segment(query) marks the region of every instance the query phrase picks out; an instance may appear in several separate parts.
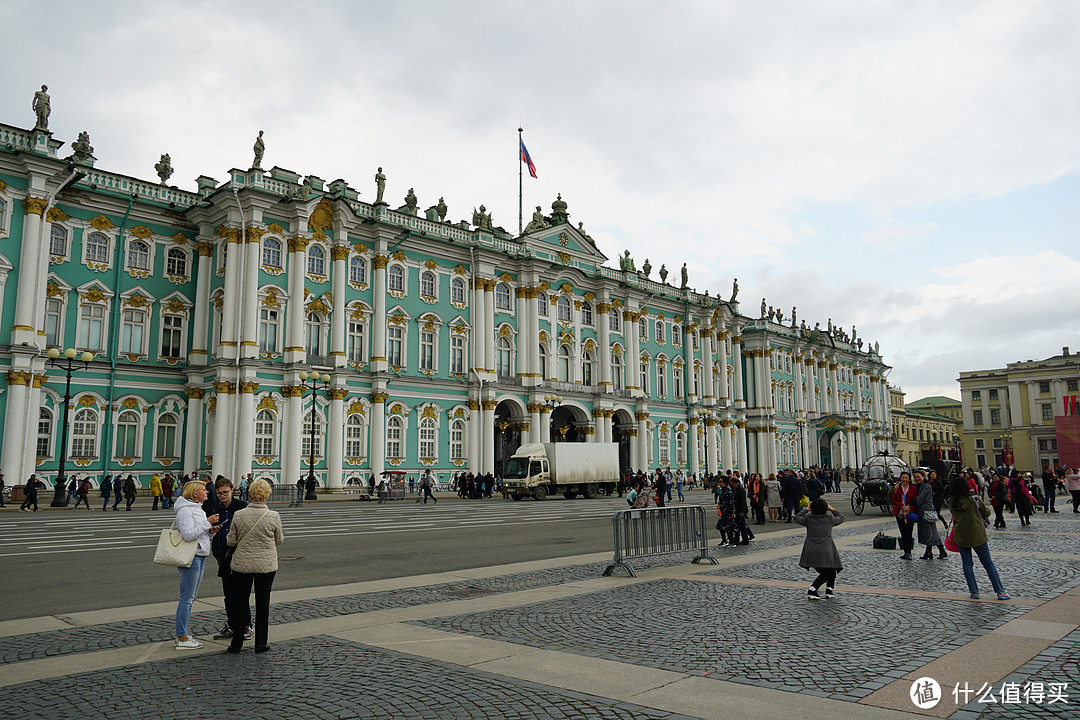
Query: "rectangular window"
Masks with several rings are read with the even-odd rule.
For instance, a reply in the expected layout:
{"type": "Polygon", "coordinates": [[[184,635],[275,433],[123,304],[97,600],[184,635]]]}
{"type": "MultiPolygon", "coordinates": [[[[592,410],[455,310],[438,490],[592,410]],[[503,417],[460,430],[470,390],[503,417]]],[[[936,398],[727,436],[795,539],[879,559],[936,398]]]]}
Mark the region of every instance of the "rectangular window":
{"type": "Polygon", "coordinates": [[[272,308],[264,307],[260,309],[259,341],[260,351],[267,353],[274,353],[278,352],[278,324],[279,314],[277,310],[272,308]]]}
{"type": "Polygon", "coordinates": [[[974,440],[975,444],[975,449],[985,449],[985,440],[982,438],[978,438],[974,440]]]}
{"type": "Polygon", "coordinates": [[[1050,394],[1050,382],[1039,382],[1039,394],[1050,394]]]}
{"type": "MultiPolygon", "coordinates": [[[[52,225],[50,241],[50,255],[54,256],[63,257],[67,256],[67,230],[62,226],[54,223],[52,225]]],[[[0,218],[0,227],[2,227],[2,218],[0,218]]]]}
{"type": "Polygon", "coordinates": [[[1078,392],[1078,380],[1074,379],[1069,379],[1071,380],[1067,380],[1067,392],[1078,392]]]}
{"type": "Polygon", "coordinates": [[[136,456],[137,427],[132,424],[121,423],[117,425],[116,433],[116,457],[123,457],[128,458],[136,456]]]}
{"type": "Polygon", "coordinates": [[[426,459],[436,458],[435,451],[436,430],[434,422],[429,421],[421,424],[420,430],[419,447],[420,457],[426,459]]]}
{"type": "Polygon", "coordinates": [[[459,334],[451,337],[450,368],[451,374],[463,374],[465,371],[464,353],[465,355],[465,338],[459,334]]]}
{"type": "Polygon", "coordinates": [[[990,389],[989,392],[989,399],[991,400],[995,400],[999,399],[998,390],[996,389],[990,389]]]}
{"type": "Polygon", "coordinates": [[[162,458],[176,458],[176,435],[177,429],[176,425],[163,425],[158,426],[157,443],[157,457],[162,458]]]}
{"type": "Polygon", "coordinates": [[[981,401],[981,390],[972,390],[971,397],[972,401],[981,401]]]}
{"type": "Polygon", "coordinates": [[[450,460],[461,460],[464,456],[464,424],[460,421],[455,423],[451,426],[450,437],[450,460]]]}
{"type": "Polygon", "coordinates": [[[388,328],[387,341],[387,354],[388,364],[393,367],[402,367],[402,353],[404,332],[402,327],[392,326],[388,328]]]}
{"type": "Polygon", "coordinates": [[[48,347],[57,347],[61,346],[60,330],[62,326],[62,322],[63,304],[59,299],[53,298],[46,299],[45,310],[45,321],[46,343],[48,347]]]}
{"type": "Polygon", "coordinates": [[[609,319],[610,331],[612,332],[621,333],[621,317],[618,310],[614,310],[609,313],[609,319]]]}
{"type": "Polygon", "coordinates": [[[667,394],[666,379],[666,373],[665,368],[658,367],[657,372],[657,390],[656,395],[660,398],[665,398],[667,394]]]}
{"type": "Polygon", "coordinates": [[[367,360],[364,353],[365,343],[365,328],[363,322],[359,320],[349,320],[348,325],[348,358],[350,362],[357,363],[362,363],[367,360]]]}
{"type": "Polygon", "coordinates": [[[101,305],[89,304],[84,304],[80,310],[80,318],[78,330],[77,345],[79,349],[88,350],[94,352],[99,352],[104,349],[103,340],[103,335],[105,316],[105,307],[101,305]]]}
{"type": "Polygon", "coordinates": [[[973,425],[980,426],[984,424],[983,419],[983,410],[973,410],[973,425]]]}
{"type": "Polygon", "coordinates": [[[36,454],[36,458],[46,458],[50,456],[52,417],[48,411],[42,408],[39,413],[39,418],[36,454]]]}
{"type": "Polygon", "coordinates": [[[182,350],[181,343],[182,339],[184,318],[179,315],[167,314],[162,317],[161,344],[161,356],[165,358],[180,358],[182,350]]]}
{"type": "Polygon", "coordinates": [[[1052,420],[1054,416],[1053,412],[1053,408],[1052,404],[1042,404],[1041,408],[1042,410],[1042,420],[1052,420]]]}
{"type": "Polygon", "coordinates": [[[435,369],[434,360],[435,336],[434,332],[425,330],[420,333],[420,366],[421,370],[433,371],[435,369]]]}
{"type": "Polygon", "coordinates": [[[1001,414],[1000,409],[994,408],[990,410],[990,420],[992,425],[999,425],[1001,422],[1001,414]]]}

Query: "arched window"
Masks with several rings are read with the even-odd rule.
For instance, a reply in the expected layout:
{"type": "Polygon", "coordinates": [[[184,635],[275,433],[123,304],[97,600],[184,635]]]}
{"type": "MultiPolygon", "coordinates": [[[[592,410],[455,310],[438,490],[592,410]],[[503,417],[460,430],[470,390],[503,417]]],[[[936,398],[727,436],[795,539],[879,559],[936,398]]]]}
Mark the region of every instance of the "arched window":
{"type": "Polygon", "coordinates": [[[393,265],[388,268],[387,272],[388,288],[393,291],[404,292],[404,270],[402,266],[398,265],[393,265]]]}
{"type": "Polygon", "coordinates": [[[658,343],[665,343],[665,326],[664,321],[658,319],[655,323],[655,341],[658,343]]]}
{"type": "Polygon", "coordinates": [[[306,351],[309,356],[323,356],[323,344],[322,319],[318,313],[308,313],[306,319],[306,351]]]}
{"type": "Polygon", "coordinates": [[[670,438],[669,433],[661,430],[662,431],[658,431],[658,441],[659,451],[658,456],[659,464],[665,466],[670,464],[670,438]]]}
{"type": "Polygon", "coordinates": [[[170,248],[167,254],[166,263],[166,274],[176,276],[187,276],[187,255],[182,249],[176,248],[170,248]]]}
{"type": "Polygon", "coordinates": [[[582,384],[586,385],[590,385],[594,384],[593,381],[594,357],[592,352],[588,350],[584,350],[582,356],[582,384]]]}
{"type": "Polygon", "coordinates": [[[52,413],[47,409],[43,407],[39,409],[39,416],[37,440],[36,455],[37,458],[47,458],[51,456],[52,438],[52,413]]]}
{"type": "Polygon", "coordinates": [[[538,294],[538,315],[545,317],[549,314],[548,306],[548,297],[542,289],[538,294]]]}
{"type": "Polygon", "coordinates": [[[135,240],[129,244],[127,260],[129,268],[141,270],[149,270],[150,260],[150,255],[149,246],[144,242],[140,240],[135,240]]]}
{"type": "Polygon", "coordinates": [[[139,414],[131,410],[126,410],[118,415],[116,433],[115,456],[119,458],[131,458],[138,457],[138,447],[137,443],[140,420],[139,414]]]}
{"type": "Polygon", "coordinates": [[[611,332],[621,332],[621,316],[618,309],[613,309],[609,314],[609,323],[611,332]]]}
{"type": "MultiPolygon", "coordinates": [[[[50,255],[57,256],[67,256],[67,246],[68,232],[65,227],[57,223],[53,223],[51,227],[50,240],[50,255]]],[[[2,227],[3,217],[0,213],[0,227],[2,227]]]]}
{"type": "Polygon", "coordinates": [[[639,365],[639,386],[645,395],[649,395],[649,362],[647,358],[642,358],[639,365]]]}
{"type": "Polygon", "coordinates": [[[699,397],[701,396],[700,386],[701,378],[700,373],[700,369],[695,365],[693,373],[693,390],[692,394],[699,397]]]}
{"type": "Polygon", "coordinates": [[[647,318],[643,317],[639,318],[639,334],[640,336],[639,341],[643,343],[648,341],[649,337],[649,333],[648,331],[649,325],[647,318]]]}
{"type": "Polygon", "coordinates": [[[420,293],[422,297],[432,298],[436,297],[436,277],[434,273],[426,270],[421,276],[420,285],[420,293]]]}
{"type": "Polygon", "coordinates": [[[539,343],[539,358],[540,364],[539,373],[542,379],[547,380],[548,378],[547,368],[548,364],[548,349],[544,343],[539,343]]]}
{"type": "Polygon", "coordinates": [[[624,385],[623,378],[623,366],[621,354],[613,353],[611,361],[612,367],[612,377],[613,389],[616,391],[621,391],[624,385]]]}
{"type": "Polygon", "coordinates": [[[366,457],[365,425],[364,416],[358,413],[354,413],[347,418],[346,427],[345,457],[352,459],[361,459],[366,457]]]}
{"type": "Polygon", "coordinates": [[[386,427],[386,455],[388,459],[404,459],[402,438],[403,434],[403,422],[400,416],[393,416],[388,419],[386,427]]]}
{"type": "Polygon", "coordinates": [[[83,408],[76,411],[72,427],[72,439],[71,454],[72,458],[96,458],[97,435],[99,426],[98,414],[95,410],[88,408],[83,408]]]}
{"type": "Polygon", "coordinates": [[[436,435],[437,431],[435,419],[430,418],[424,418],[420,421],[419,428],[419,456],[421,459],[432,460],[436,458],[436,435]]]}
{"type": "Polygon", "coordinates": [[[570,371],[571,347],[567,344],[562,344],[559,349],[558,364],[558,380],[564,382],[571,382],[570,371]]]}
{"type": "Polygon", "coordinates": [[[572,318],[571,307],[571,303],[569,297],[565,295],[559,295],[557,303],[557,320],[561,322],[570,322],[572,318]]]}
{"type": "Polygon", "coordinates": [[[581,308],[581,321],[583,325],[591,326],[594,324],[593,315],[593,309],[591,303],[587,301],[583,301],[581,308]]]}
{"type": "Polygon", "coordinates": [[[275,417],[272,411],[264,409],[257,414],[255,425],[255,441],[254,454],[258,457],[271,457],[276,455],[275,446],[275,417]]]}
{"type": "Polygon", "coordinates": [[[157,424],[156,458],[173,459],[178,458],[177,432],[178,428],[178,417],[171,413],[166,413],[158,417],[157,424]]]}
{"type": "Polygon", "coordinates": [[[496,355],[497,375],[504,377],[513,377],[512,358],[512,347],[508,338],[502,337],[496,342],[496,355]]]}
{"type": "Polygon", "coordinates": [[[350,258],[349,265],[349,282],[351,283],[363,285],[367,283],[366,275],[367,265],[365,258],[360,256],[355,255],[350,258]]]}
{"type": "Polygon", "coordinates": [[[673,324],[672,331],[672,343],[677,346],[681,345],[682,331],[681,325],[677,324],[673,324]]]}
{"type": "Polygon", "coordinates": [[[465,282],[459,278],[454,278],[451,282],[451,302],[457,304],[464,305],[466,300],[466,289],[465,282]]]}
{"type": "Polygon", "coordinates": [[[495,305],[496,309],[508,311],[511,309],[511,294],[509,286],[505,283],[501,282],[495,286],[495,305]]]}
{"type": "Polygon", "coordinates": [[[316,244],[311,244],[307,250],[307,270],[308,274],[320,276],[325,275],[325,252],[321,246],[316,244]]]}
{"type": "Polygon", "coordinates": [[[674,395],[677,400],[682,398],[684,394],[684,379],[682,366],[677,365],[673,367],[673,383],[674,395]]]}
{"type": "Polygon", "coordinates": [[[682,465],[686,465],[686,433],[681,431],[676,433],[676,462],[682,465]]]}
{"type": "Polygon", "coordinates": [[[661,366],[658,362],[656,373],[656,396],[660,398],[666,398],[667,394],[666,369],[666,364],[661,366]]]}
{"type": "Polygon", "coordinates": [[[466,429],[464,420],[458,419],[452,422],[450,428],[450,460],[464,460],[465,436],[466,429]]]}
{"type": "Polygon", "coordinates": [[[695,351],[699,350],[700,346],[700,333],[695,329],[692,333],[692,349],[695,351]]]}
{"type": "Polygon", "coordinates": [[[350,317],[347,322],[347,352],[348,360],[353,363],[364,363],[367,359],[365,354],[366,342],[366,326],[363,317],[350,317]]]}
{"type": "Polygon", "coordinates": [[[314,454],[317,458],[321,458],[323,454],[322,447],[322,442],[323,430],[325,423],[321,415],[315,411],[310,409],[305,412],[304,419],[302,447],[302,453],[305,463],[309,463],[311,455],[312,425],[312,417],[314,414],[314,454]]]}
{"type": "Polygon", "coordinates": [[[273,237],[263,238],[261,252],[262,264],[271,268],[281,269],[282,265],[282,255],[281,242],[273,237]]]}
{"type": "Polygon", "coordinates": [[[103,264],[109,263],[109,239],[105,234],[94,232],[84,237],[84,245],[85,261],[103,264]]]}

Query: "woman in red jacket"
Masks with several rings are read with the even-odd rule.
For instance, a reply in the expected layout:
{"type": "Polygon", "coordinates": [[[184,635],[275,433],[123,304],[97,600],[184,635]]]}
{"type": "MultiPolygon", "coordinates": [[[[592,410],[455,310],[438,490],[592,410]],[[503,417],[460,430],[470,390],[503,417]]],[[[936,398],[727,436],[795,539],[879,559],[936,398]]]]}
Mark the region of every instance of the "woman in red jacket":
{"type": "Polygon", "coordinates": [[[892,495],[892,512],[896,519],[901,538],[902,559],[912,559],[913,538],[912,533],[914,523],[909,521],[907,517],[910,512],[915,512],[917,495],[917,487],[911,484],[911,476],[909,472],[905,471],[900,474],[900,483],[894,487],[892,495]]]}

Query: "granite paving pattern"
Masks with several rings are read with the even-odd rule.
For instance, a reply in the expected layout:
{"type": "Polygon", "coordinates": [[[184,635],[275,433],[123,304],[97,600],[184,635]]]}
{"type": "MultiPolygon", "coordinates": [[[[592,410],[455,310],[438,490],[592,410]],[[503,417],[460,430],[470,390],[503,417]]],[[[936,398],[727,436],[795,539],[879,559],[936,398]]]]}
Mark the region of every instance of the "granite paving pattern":
{"type": "Polygon", "coordinates": [[[414,624],[516,643],[795,692],[807,692],[836,699],[856,700],[1022,613],[1022,608],[1003,605],[860,594],[841,595],[833,601],[808,602],[804,591],[680,579],[666,579],[511,609],[418,621],[414,624]]]}
{"type": "Polygon", "coordinates": [[[384,720],[402,718],[552,720],[595,718],[602,720],[684,720],[684,716],[512,679],[326,637],[319,636],[274,644],[270,653],[217,654],[194,656],[109,670],[109,683],[100,682],[100,673],[64,677],[64,692],[55,692],[38,683],[7,688],[0,698],[0,717],[26,719],[82,718],[110,720],[173,718],[217,718],[293,720],[319,718],[384,720]],[[317,669],[318,673],[297,671],[302,668],[317,669]]]}

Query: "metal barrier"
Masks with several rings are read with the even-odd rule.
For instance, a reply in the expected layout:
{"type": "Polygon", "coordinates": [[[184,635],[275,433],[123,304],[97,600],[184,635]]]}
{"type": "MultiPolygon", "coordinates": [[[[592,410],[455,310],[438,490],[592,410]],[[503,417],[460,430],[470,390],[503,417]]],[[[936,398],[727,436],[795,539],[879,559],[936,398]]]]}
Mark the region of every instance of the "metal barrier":
{"type": "Polygon", "coordinates": [[[270,496],[266,502],[286,502],[290,503],[290,507],[302,505],[304,495],[304,491],[293,484],[285,484],[280,483],[272,485],[270,496]]]}
{"type": "Polygon", "coordinates": [[[691,561],[697,563],[704,560],[716,565],[718,561],[709,554],[707,545],[708,535],[705,507],[680,505],[671,507],[620,510],[613,518],[614,560],[604,571],[603,576],[609,576],[616,567],[624,569],[630,577],[636,577],[635,571],[626,563],[628,559],[697,550],[700,554],[691,561]]]}

